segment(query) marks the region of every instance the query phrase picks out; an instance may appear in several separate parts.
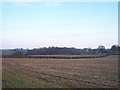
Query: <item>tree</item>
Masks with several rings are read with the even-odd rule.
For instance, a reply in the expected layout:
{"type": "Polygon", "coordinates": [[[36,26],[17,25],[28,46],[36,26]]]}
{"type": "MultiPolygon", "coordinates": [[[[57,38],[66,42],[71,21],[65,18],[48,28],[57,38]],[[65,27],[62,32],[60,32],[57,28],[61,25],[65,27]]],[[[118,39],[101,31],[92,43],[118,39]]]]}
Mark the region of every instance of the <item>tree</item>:
{"type": "Polygon", "coordinates": [[[99,45],[97,49],[101,50],[101,49],[105,50],[105,46],[101,45],[99,45]]]}
{"type": "Polygon", "coordinates": [[[23,57],[24,56],[21,51],[16,51],[10,56],[15,57],[23,57]]]}
{"type": "Polygon", "coordinates": [[[105,46],[101,45],[99,45],[97,49],[97,53],[100,54],[106,54],[106,51],[105,46]]]}
{"type": "Polygon", "coordinates": [[[120,54],[120,46],[118,45],[113,45],[111,48],[111,54],[120,54]]]}

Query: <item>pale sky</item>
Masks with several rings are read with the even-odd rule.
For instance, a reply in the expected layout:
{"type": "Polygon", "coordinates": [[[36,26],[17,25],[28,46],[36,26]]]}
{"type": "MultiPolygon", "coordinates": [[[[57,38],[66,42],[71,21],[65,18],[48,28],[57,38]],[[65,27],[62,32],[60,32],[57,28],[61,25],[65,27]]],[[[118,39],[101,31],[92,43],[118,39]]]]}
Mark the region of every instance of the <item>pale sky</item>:
{"type": "Polygon", "coordinates": [[[26,3],[22,2],[24,3],[2,3],[1,5],[1,9],[2,23],[1,21],[2,29],[2,47],[3,49],[14,48],[32,48],[47,47],[51,46],[64,47],[68,47],[85,48],[89,47],[93,48],[97,48],[99,45],[103,45],[107,48],[109,48],[113,45],[118,43],[118,3],[116,2],[101,2],[103,3],[98,2],[94,3],[95,2],[74,2],[76,3],[69,2],[65,3],[65,2],[60,3],[60,2],[56,3],[50,2],[36,2],[26,3]]]}

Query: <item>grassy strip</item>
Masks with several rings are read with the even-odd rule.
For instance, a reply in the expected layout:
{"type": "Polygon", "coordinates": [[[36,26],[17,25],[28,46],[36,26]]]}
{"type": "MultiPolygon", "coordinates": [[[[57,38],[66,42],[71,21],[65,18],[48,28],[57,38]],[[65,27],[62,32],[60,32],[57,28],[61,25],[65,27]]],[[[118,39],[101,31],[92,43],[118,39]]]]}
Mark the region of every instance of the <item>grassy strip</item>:
{"type": "Polygon", "coordinates": [[[2,82],[3,86],[3,88],[60,88],[60,86],[50,83],[48,83],[44,81],[38,80],[34,78],[27,76],[19,76],[6,72],[2,72],[4,73],[2,82]]]}

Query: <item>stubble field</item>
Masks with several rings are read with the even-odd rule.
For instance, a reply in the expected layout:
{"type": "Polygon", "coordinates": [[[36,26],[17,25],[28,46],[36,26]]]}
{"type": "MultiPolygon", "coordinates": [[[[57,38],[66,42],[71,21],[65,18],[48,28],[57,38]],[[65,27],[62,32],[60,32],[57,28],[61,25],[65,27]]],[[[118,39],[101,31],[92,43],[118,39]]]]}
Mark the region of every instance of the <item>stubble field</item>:
{"type": "Polygon", "coordinates": [[[98,58],[93,58],[73,59],[49,59],[31,58],[3,58],[2,61],[2,82],[3,88],[118,88],[118,56],[112,55],[110,56],[98,58]]]}

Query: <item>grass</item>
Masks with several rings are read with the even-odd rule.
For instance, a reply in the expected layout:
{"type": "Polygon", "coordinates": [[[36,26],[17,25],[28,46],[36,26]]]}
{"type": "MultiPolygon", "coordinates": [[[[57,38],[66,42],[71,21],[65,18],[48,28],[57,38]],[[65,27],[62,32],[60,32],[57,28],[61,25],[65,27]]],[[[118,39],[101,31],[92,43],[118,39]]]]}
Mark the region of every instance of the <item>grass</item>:
{"type": "Polygon", "coordinates": [[[32,88],[40,88],[38,87],[44,88],[48,88],[46,87],[53,88],[60,88],[60,86],[54,84],[48,83],[47,83],[44,81],[32,78],[33,77],[25,76],[19,76],[6,72],[4,72],[4,74],[3,78],[6,78],[2,80],[3,86],[3,88],[12,88],[10,87],[15,88],[29,88],[27,87],[32,88]]]}
{"type": "Polygon", "coordinates": [[[106,57],[99,58],[75,59],[52,59],[28,58],[30,59],[22,58],[3,58],[2,63],[3,66],[3,70],[2,75],[3,73],[2,82],[3,88],[117,88],[118,86],[118,57],[116,56],[108,56],[106,57]]]}

